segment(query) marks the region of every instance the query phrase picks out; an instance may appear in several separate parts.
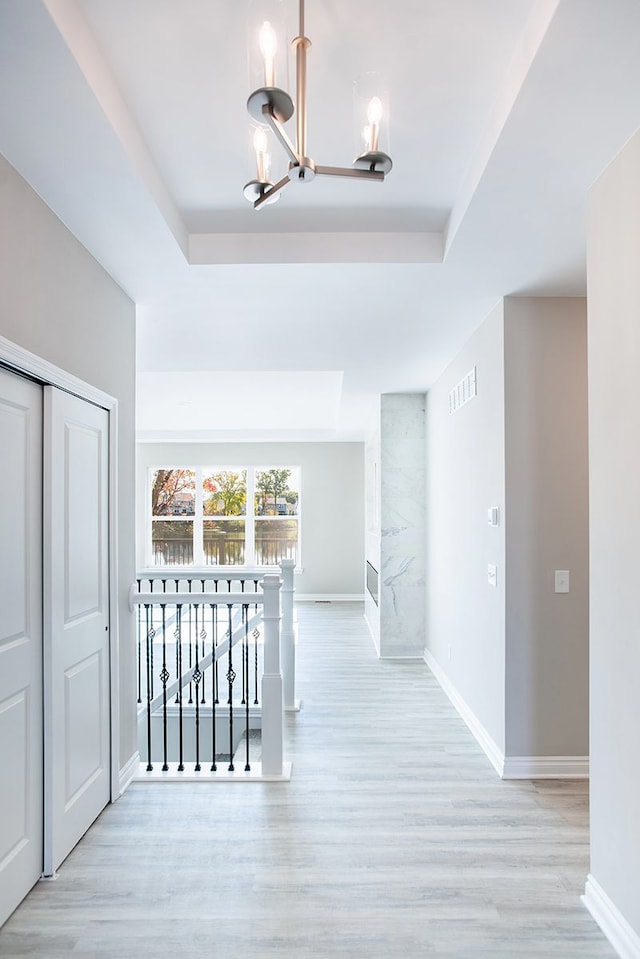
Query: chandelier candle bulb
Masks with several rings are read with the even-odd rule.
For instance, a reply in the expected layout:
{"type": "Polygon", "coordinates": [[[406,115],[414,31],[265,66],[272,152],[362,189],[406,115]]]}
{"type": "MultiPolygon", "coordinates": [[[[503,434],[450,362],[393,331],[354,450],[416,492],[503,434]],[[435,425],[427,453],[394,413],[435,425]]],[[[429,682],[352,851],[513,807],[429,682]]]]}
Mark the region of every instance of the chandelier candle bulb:
{"type": "Polygon", "coordinates": [[[267,149],[267,138],[265,130],[259,127],[254,131],[253,144],[256,153],[257,169],[257,179],[262,182],[267,182],[269,174],[270,158],[267,149]]]}
{"type": "Polygon", "coordinates": [[[367,116],[369,122],[366,128],[368,136],[368,150],[374,152],[378,150],[379,133],[380,125],[380,121],[382,117],[382,105],[381,100],[377,97],[373,97],[368,105],[367,116]]]}
{"type": "Polygon", "coordinates": [[[259,39],[260,47],[264,60],[264,82],[266,87],[275,87],[275,57],[277,46],[277,40],[275,32],[270,22],[265,20],[260,30],[260,37],[259,39]]]}

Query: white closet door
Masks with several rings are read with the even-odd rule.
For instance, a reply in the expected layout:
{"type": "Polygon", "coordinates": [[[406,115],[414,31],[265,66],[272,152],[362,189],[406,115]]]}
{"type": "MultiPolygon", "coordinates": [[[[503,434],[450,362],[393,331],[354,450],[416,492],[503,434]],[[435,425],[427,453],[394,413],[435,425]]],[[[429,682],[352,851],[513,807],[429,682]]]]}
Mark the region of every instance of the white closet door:
{"type": "Polygon", "coordinates": [[[50,874],[57,868],[110,800],[110,719],[108,553],[108,412],[52,387],[45,387],[45,587],[45,730],[45,873],[50,874]]]}
{"type": "Polygon", "coordinates": [[[43,866],[42,681],[42,388],[14,374],[0,370],[0,768],[1,772],[0,859],[0,924],[4,922],[41,875],[43,866]]]}

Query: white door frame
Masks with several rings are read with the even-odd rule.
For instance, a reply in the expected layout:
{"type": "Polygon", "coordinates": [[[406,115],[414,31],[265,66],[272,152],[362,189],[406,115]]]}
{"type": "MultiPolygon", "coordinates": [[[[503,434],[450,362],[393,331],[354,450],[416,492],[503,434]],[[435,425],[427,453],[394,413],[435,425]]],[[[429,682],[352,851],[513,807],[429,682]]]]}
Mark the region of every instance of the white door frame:
{"type": "MultiPolygon", "coordinates": [[[[117,519],[118,513],[117,490],[118,460],[117,456],[118,436],[118,402],[115,398],[8,340],[0,335],[0,361],[18,373],[26,374],[45,384],[51,385],[88,401],[106,410],[109,414],[109,473],[108,484],[109,506],[108,535],[109,561],[109,591],[110,649],[109,656],[110,678],[110,768],[111,802],[115,801],[121,793],[120,781],[119,714],[119,626],[118,593],[118,540],[117,519]]],[[[48,677],[44,674],[45,697],[48,677]]],[[[47,636],[47,624],[44,623],[43,636],[47,636]]]]}

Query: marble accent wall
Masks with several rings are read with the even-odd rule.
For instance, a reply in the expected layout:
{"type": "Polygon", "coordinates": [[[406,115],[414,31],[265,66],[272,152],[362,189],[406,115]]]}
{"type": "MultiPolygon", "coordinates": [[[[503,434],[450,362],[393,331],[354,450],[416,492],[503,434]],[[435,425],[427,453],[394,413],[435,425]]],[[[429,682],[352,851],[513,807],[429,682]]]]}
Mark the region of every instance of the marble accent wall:
{"type": "Polygon", "coordinates": [[[380,656],[385,657],[423,657],[425,645],[425,523],[426,501],[425,476],[425,394],[382,394],[381,399],[380,422],[380,522],[381,526],[380,611],[380,656]]]}

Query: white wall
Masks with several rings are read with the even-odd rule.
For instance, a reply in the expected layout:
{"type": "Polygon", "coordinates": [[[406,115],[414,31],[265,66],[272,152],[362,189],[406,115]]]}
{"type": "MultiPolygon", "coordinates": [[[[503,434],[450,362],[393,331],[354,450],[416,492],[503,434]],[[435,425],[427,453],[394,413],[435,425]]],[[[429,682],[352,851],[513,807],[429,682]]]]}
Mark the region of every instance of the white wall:
{"type": "Polygon", "coordinates": [[[588,604],[589,598],[588,537],[587,349],[586,304],[585,298],[508,298],[504,299],[505,347],[506,552],[506,755],[510,757],[584,757],[588,756],[588,604]],[[555,594],[554,570],[570,570],[570,593],[555,594]]]}
{"type": "Polygon", "coordinates": [[[123,767],[136,750],[135,695],[136,674],[134,652],[133,621],[127,604],[128,587],[135,577],[134,522],[135,306],[3,157],[0,157],[0,334],[20,346],[119,399],[120,442],[118,452],[119,525],[120,673],[121,712],[120,721],[120,762],[123,767]]]}
{"type": "Polygon", "coordinates": [[[640,545],[640,403],[637,392],[640,359],[640,134],[636,134],[592,189],[589,200],[588,245],[589,427],[590,465],[590,552],[591,574],[590,618],[591,648],[591,874],[634,931],[636,951],[627,954],[640,956],[640,699],[640,545]]]}
{"type": "Polygon", "coordinates": [[[137,545],[138,567],[144,567],[145,497],[147,470],[151,467],[190,465],[210,466],[221,465],[288,465],[301,467],[301,547],[303,572],[295,578],[296,595],[327,596],[345,594],[362,596],[364,587],[364,443],[286,443],[227,443],[213,444],[139,443],[137,457],[137,545]]]}
{"type": "Polygon", "coordinates": [[[504,369],[503,306],[499,304],[428,393],[426,407],[427,562],[426,613],[427,619],[426,648],[502,754],[505,748],[505,541],[504,526],[490,528],[487,523],[487,507],[498,506],[504,511],[505,493],[504,431],[504,369]],[[449,391],[476,365],[478,395],[451,416],[449,412],[449,391]],[[498,566],[497,588],[487,583],[487,564],[498,566]]]}

